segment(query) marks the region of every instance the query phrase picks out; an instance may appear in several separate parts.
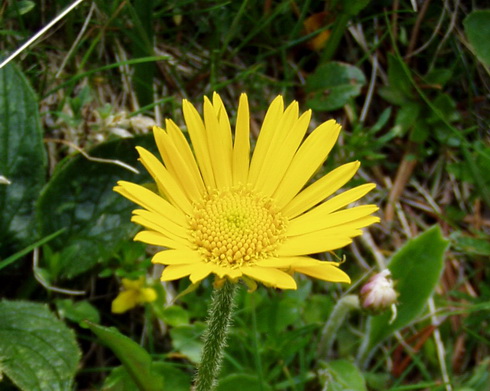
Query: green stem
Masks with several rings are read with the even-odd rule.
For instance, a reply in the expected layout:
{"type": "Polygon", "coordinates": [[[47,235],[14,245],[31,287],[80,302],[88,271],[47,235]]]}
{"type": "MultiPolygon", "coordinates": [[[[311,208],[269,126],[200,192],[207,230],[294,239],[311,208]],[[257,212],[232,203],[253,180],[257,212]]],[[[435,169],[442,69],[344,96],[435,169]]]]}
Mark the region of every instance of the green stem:
{"type": "Polygon", "coordinates": [[[328,354],[333,344],[338,330],[343,323],[349,313],[353,310],[360,308],[359,299],[357,295],[346,295],[339,300],[335,306],[330,316],[321,333],[321,339],[317,349],[318,357],[322,357],[325,358],[328,354]]]}
{"type": "Polygon", "coordinates": [[[234,304],[234,299],[237,289],[235,284],[227,281],[220,289],[217,289],[213,292],[211,305],[209,311],[208,327],[204,339],[204,345],[201,360],[199,366],[195,384],[194,391],[211,391],[215,389],[217,377],[221,368],[221,364],[224,350],[229,330],[234,304]]]}
{"type": "Polygon", "coordinates": [[[335,21],[330,35],[321,56],[321,63],[326,63],[332,59],[338,47],[347,27],[347,25],[352,16],[344,13],[340,13],[335,21]]]}

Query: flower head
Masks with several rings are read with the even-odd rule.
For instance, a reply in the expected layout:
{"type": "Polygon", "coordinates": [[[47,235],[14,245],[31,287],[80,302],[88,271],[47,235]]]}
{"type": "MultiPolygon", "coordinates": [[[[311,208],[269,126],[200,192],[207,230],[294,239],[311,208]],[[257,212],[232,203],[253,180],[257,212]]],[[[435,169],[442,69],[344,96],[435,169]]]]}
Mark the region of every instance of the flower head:
{"type": "Polygon", "coordinates": [[[137,280],[132,280],[124,278],[122,279],[122,283],[124,290],[120,292],[118,296],[113,301],[111,311],[114,313],[123,313],[133,308],[138,305],[155,301],[157,298],[157,293],[153,288],[145,287],[145,281],[144,277],[141,277],[137,280]]]}
{"type": "Polygon", "coordinates": [[[374,314],[377,314],[389,308],[393,309],[396,303],[398,295],[394,287],[394,283],[391,277],[391,273],[389,269],[386,269],[381,272],[374,275],[369,280],[361,289],[360,294],[361,304],[363,308],[374,314]]]}
{"type": "Polygon", "coordinates": [[[168,281],[188,276],[194,284],[211,274],[234,281],[240,279],[260,281],[266,285],[283,289],[296,289],[296,283],[291,274],[298,272],[323,280],[337,282],[350,282],[348,275],[341,270],[338,263],[317,260],[307,255],[338,249],[351,243],[353,237],[360,235],[363,228],[380,220],[372,215],[378,208],[374,205],[355,206],[349,209],[344,208],[375,188],[374,184],[362,185],[325,200],[347,183],[361,165],[357,161],[343,165],[311,184],[307,184],[326,159],[340,132],[340,125],[331,120],[321,124],[306,137],[312,111],[299,115],[298,103],[294,102],[284,109],[282,96],[278,97],[270,104],[254,149],[251,155],[248,100],[244,93],[240,97],[234,134],[232,133],[228,115],[219,95],[215,93],[212,102],[204,97],[203,119],[189,101],[183,100],[183,113],[191,143],[174,122],[167,119],[165,129],[154,127],[154,136],[162,161],[145,149],[137,147],[141,161],[158,185],[158,194],[136,184],[120,181],[114,190],[142,207],[134,211],[133,221],[145,227],[134,239],[166,248],[153,256],[153,262],[167,265],[162,274],[161,280],[168,281]]]}

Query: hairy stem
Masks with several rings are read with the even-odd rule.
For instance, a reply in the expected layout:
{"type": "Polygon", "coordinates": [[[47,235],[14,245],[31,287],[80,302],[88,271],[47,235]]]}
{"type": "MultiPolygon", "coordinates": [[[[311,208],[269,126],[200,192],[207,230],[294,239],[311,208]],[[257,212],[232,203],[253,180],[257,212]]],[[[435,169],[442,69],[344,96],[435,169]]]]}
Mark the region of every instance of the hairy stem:
{"type": "Polygon", "coordinates": [[[209,310],[208,327],[204,339],[204,345],[200,364],[199,365],[194,390],[197,391],[211,391],[215,389],[217,377],[220,371],[223,354],[227,339],[234,305],[234,299],[237,289],[235,284],[227,281],[221,288],[217,289],[213,292],[211,305],[209,310]]]}

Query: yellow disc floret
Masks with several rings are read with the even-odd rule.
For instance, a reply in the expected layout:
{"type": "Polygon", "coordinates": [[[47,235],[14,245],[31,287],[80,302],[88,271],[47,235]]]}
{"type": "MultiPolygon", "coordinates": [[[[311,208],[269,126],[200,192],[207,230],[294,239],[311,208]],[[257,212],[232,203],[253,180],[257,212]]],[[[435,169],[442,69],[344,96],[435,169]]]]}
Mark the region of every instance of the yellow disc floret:
{"type": "Polygon", "coordinates": [[[283,241],[287,221],[275,207],[271,199],[262,197],[250,189],[244,187],[213,191],[200,203],[195,206],[194,214],[190,219],[190,225],[194,242],[206,262],[213,262],[222,266],[237,267],[246,264],[250,265],[256,260],[272,257],[279,244],[283,241]]]}

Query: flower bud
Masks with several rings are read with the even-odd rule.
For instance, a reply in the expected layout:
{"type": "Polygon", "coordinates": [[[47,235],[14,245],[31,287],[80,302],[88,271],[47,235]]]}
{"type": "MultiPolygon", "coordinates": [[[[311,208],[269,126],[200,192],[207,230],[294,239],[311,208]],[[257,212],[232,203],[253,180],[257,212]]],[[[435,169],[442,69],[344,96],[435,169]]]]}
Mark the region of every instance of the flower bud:
{"type": "Polygon", "coordinates": [[[398,294],[394,288],[394,283],[391,277],[390,270],[386,269],[381,272],[374,275],[369,280],[362,288],[360,292],[360,299],[362,308],[374,314],[378,314],[391,307],[392,311],[396,312],[395,304],[396,304],[398,294]]]}

